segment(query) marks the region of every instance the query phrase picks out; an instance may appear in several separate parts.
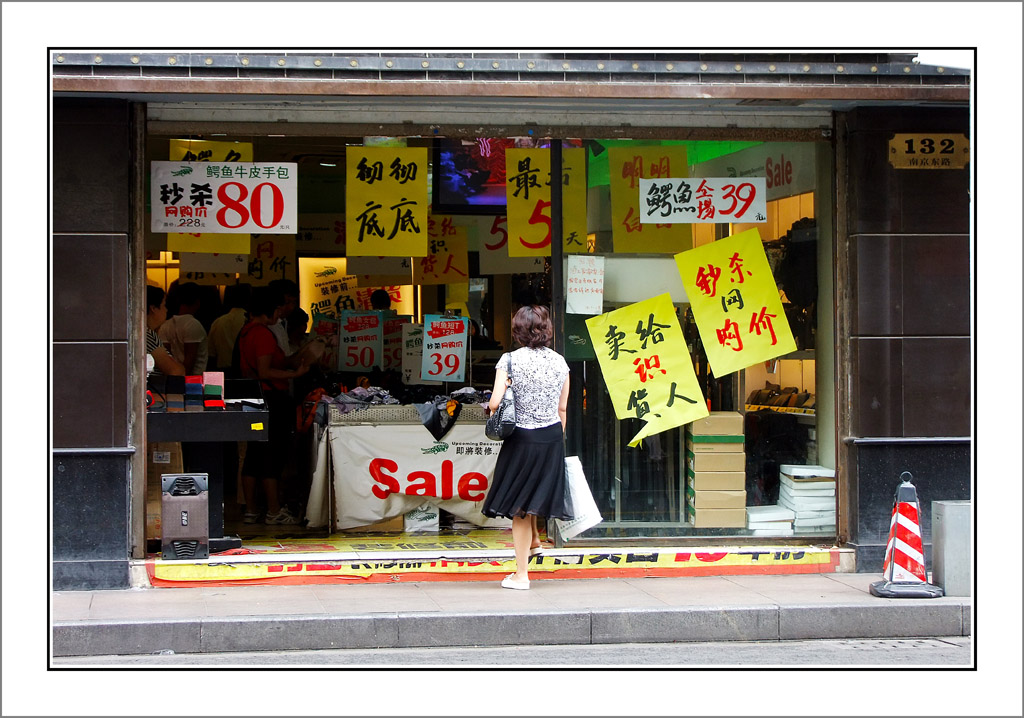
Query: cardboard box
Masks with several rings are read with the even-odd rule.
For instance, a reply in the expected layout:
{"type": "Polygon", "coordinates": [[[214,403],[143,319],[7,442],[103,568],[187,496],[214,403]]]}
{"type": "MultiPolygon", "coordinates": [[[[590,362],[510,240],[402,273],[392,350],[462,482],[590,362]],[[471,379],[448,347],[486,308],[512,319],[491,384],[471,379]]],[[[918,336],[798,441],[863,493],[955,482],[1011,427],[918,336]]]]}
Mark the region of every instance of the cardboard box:
{"type": "Polygon", "coordinates": [[[746,491],[695,491],[692,484],[687,483],[687,503],[697,509],[707,508],[714,509],[723,509],[742,508],[745,512],[746,502],[746,491]]]}
{"type": "Polygon", "coordinates": [[[700,452],[696,453],[687,449],[686,457],[688,470],[695,473],[707,471],[730,472],[746,472],[746,460],[745,453],[739,452],[720,453],[712,452],[700,452]]]}
{"type": "Polygon", "coordinates": [[[686,425],[687,432],[693,435],[744,435],[744,416],[737,412],[729,412],[719,411],[710,413],[710,415],[686,425]]]}
{"type": "Polygon", "coordinates": [[[745,490],[746,475],[744,471],[703,471],[695,472],[687,469],[687,483],[693,485],[695,491],[718,490],[745,490]]]}
{"type": "Polygon", "coordinates": [[[686,435],[686,449],[697,453],[728,453],[745,452],[745,438],[741,435],[686,435]]]}
{"type": "Polygon", "coordinates": [[[745,528],[746,514],[745,508],[717,509],[698,509],[688,506],[687,510],[688,518],[693,524],[693,528],[745,528]]]}
{"type": "Polygon", "coordinates": [[[147,539],[160,539],[162,531],[161,518],[162,514],[161,483],[161,475],[166,474],[183,473],[182,451],[180,442],[149,442],[147,446],[146,483],[146,527],[145,534],[147,539]]]}
{"type": "Polygon", "coordinates": [[[344,533],[368,533],[391,532],[402,532],[404,529],[404,515],[403,514],[368,525],[341,529],[338,530],[344,533]]]}

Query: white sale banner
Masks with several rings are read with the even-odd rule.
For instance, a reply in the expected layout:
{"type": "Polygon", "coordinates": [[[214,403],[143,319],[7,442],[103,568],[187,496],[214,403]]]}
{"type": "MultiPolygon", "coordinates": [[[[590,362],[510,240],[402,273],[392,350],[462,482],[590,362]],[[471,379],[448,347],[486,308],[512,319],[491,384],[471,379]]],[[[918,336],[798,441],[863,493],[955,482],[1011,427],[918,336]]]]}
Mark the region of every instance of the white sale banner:
{"type": "Polygon", "coordinates": [[[765,177],[727,178],[668,178],[638,179],[640,198],[640,222],[650,224],[739,222],[746,223],[767,222],[766,189],[765,177]]]}
{"type": "Polygon", "coordinates": [[[336,528],[341,529],[363,526],[400,515],[427,503],[437,506],[478,526],[507,526],[510,522],[504,519],[489,519],[480,512],[491,482],[501,444],[485,438],[483,423],[456,423],[441,441],[436,441],[421,424],[405,424],[382,427],[369,424],[330,427],[329,436],[334,485],[336,528]]]}
{"type": "Polygon", "coordinates": [[[153,161],[151,165],[150,188],[151,232],[170,232],[294,234],[298,231],[297,214],[297,163],[234,163],[153,161]]]}

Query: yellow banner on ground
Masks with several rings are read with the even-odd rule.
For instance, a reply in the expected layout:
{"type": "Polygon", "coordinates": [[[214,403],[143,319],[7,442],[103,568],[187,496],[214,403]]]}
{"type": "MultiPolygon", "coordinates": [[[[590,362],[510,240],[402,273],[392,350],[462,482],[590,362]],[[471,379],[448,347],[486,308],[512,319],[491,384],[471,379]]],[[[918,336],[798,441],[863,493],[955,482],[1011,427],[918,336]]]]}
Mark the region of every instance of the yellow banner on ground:
{"type": "Polygon", "coordinates": [[[694,315],[710,366],[715,376],[720,378],[730,373],[794,351],[796,346],[757,228],[734,235],[679,254],[675,257],[694,315]]]}
{"type": "Polygon", "coordinates": [[[174,252],[186,252],[233,255],[250,253],[251,234],[230,234],[208,233],[189,234],[167,233],[167,250],[174,252]]]}
{"type": "Polygon", "coordinates": [[[613,147],[608,149],[610,178],[611,210],[614,251],[618,253],[674,253],[687,250],[693,247],[691,224],[686,223],[676,224],[641,224],[641,208],[639,180],[645,178],[689,177],[686,146],[666,146],[613,147]]]}
{"type": "MultiPolygon", "coordinates": [[[[552,173],[550,149],[507,149],[506,154],[506,187],[507,223],[509,236],[508,251],[510,257],[550,256],[552,231],[552,173]]],[[[562,158],[562,237],[564,251],[575,253],[586,252],[587,219],[586,214],[586,161],[584,148],[564,148],[562,158]]]]}
{"type": "Polygon", "coordinates": [[[426,256],[413,258],[413,284],[453,284],[469,282],[468,229],[464,226],[458,226],[445,220],[451,217],[437,216],[431,218],[427,252],[426,256]]]}
{"type": "Polygon", "coordinates": [[[428,176],[427,173],[427,148],[377,147],[348,147],[346,163],[346,256],[424,257],[427,253],[428,176]]]}
{"type": "Polygon", "coordinates": [[[169,161],[229,162],[253,162],[253,144],[246,142],[230,142],[184,139],[170,139],[169,161]]]}
{"type": "Polygon", "coordinates": [[[647,422],[628,444],[635,448],[643,438],[706,416],[709,412],[694,371],[693,366],[669,293],[661,295],[585,320],[618,420],[633,418],[647,422]]]}

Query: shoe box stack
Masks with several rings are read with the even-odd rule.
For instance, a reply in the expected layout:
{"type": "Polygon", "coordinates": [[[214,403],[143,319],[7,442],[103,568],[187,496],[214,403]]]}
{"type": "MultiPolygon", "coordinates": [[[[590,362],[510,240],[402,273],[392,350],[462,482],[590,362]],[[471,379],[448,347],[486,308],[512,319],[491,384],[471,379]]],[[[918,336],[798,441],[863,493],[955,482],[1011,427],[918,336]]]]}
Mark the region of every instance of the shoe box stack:
{"type": "Polygon", "coordinates": [[[794,536],[794,527],[795,511],[780,505],[766,505],[764,506],[746,506],[747,518],[747,528],[751,530],[753,536],[794,536]]]}
{"type": "Polygon", "coordinates": [[[203,406],[205,410],[222,410],[226,407],[223,399],[224,389],[224,372],[204,372],[202,376],[202,386],[203,406]]]}
{"type": "Polygon", "coordinates": [[[795,512],[793,527],[796,534],[835,534],[836,528],[835,470],[815,465],[793,465],[785,464],[780,466],[779,505],[795,512]]]}
{"type": "Polygon", "coordinates": [[[737,412],[712,412],[709,416],[687,425],[686,436],[687,480],[686,493],[687,518],[697,528],[743,528],[746,524],[746,503],[745,480],[746,458],[744,448],[743,415],[737,412]]]}

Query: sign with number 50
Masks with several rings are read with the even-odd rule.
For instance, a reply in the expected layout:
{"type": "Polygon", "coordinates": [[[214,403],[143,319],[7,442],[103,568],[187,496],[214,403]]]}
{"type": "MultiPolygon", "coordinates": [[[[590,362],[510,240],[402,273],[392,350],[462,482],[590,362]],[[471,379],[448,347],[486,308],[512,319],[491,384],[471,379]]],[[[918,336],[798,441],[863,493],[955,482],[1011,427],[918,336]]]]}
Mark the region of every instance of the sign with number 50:
{"type": "Polygon", "coordinates": [[[153,161],[151,165],[150,203],[151,209],[151,231],[156,232],[293,234],[297,232],[297,163],[189,162],[153,161]]]}
{"type": "Polygon", "coordinates": [[[468,342],[468,319],[460,317],[448,317],[441,315],[425,315],[422,367],[421,373],[423,379],[430,380],[463,382],[465,375],[466,350],[468,342]]]}

